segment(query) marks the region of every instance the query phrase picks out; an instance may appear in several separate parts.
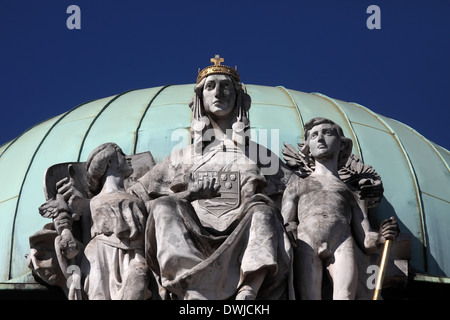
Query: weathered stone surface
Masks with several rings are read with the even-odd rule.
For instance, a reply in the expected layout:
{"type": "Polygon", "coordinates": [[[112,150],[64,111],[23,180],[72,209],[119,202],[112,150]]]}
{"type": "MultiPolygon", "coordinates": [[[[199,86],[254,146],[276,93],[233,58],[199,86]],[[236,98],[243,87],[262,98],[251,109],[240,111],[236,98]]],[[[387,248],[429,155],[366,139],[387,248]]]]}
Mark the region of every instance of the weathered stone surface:
{"type": "Polygon", "coordinates": [[[378,205],[383,193],[381,179],[374,170],[351,154],[352,141],[345,137],[337,125],[326,119],[316,118],[305,125],[305,142],[299,143],[300,151],[289,145],[283,150],[286,165],[275,154],[249,139],[250,125],[248,114],[251,104],[251,97],[243,91],[237,70],[221,65],[222,60],[217,57],[211,61],[216,65],[205,68],[199,75],[190,106],[192,111],[192,144],[180,150],[175,150],[157,165],[149,152],[126,157],[115,143],[106,143],[93,150],[86,162],[57,164],[48,169],[45,176],[44,189],[47,201],[39,209],[41,215],[54,221],[30,238],[29,265],[36,275],[49,284],[61,287],[69,299],[281,299],[371,299],[367,271],[368,266],[376,264],[377,252],[386,239],[395,239],[399,231],[394,220],[385,221],[378,232],[373,230],[367,216],[368,208],[378,205]],[[331,283],[322,277],[325,269],[330,276],[331,283]]]}

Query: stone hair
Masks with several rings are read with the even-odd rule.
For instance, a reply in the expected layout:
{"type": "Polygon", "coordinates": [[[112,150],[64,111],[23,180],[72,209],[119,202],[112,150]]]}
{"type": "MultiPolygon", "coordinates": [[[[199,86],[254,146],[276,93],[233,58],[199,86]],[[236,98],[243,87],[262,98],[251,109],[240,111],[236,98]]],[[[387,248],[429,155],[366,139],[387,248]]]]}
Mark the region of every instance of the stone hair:
{"type": "Polygon", "coordinates": [[[342,128],[337,124],[331,120],[325,118],[319,117],[315,117],[307,122],[304,126],[304,140],[305,142],[302,149],[300,150],[304,155],[313,159],[312,154],[311,156],[308,143],[309,141],[309,134],[311,129],[316,126],[322,124],[326,123],[331,124],[333,128],[337,133],[341,141],[344,145],[344,149],[340,151],[338,159],[338,168],[344,167],[346,163],[352,152],[353,143],[352,140],[344,136],[342,128]]]}
{"type": "Polygon", "coordinates": [[[117,144],[113,143],[104,143],[93,150],[90,154],[86,162],[87,177],[89,190],[94,194],[97,194],[99,190],[102,179],[103,180],[109,164],[109,162],[113,156],[115,156],[120,148],[117,144]]]}

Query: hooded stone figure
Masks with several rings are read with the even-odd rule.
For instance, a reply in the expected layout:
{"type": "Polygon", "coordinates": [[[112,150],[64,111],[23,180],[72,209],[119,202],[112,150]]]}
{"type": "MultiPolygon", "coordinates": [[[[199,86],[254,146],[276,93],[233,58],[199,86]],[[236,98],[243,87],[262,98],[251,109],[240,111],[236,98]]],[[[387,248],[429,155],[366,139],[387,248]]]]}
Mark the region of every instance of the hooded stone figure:
{"type": "Polygon", "coordinates": [[[282,186],[290,177],[280,159],[269,151],[249,139],[249,122],[248,115],[251,99],[243,90],[238,72],[232,68],[222,65],[223,59],[217,56],[210,60],[215,63],[199,72],[194,97],[190,104],[193,115],[191,128],[193,139],[192,144],[181,150],[175,150],[164,160],[138,181],[132,191],[147,201],[149,215],[146,228],[146,254],[147,262],[158,282],[161,298],[166,299],[273,299],[288,298],[288,291],[292,250],[283,226],[279,208],[270,197],[282,193],[282,186]],[[264,166],[258,159],[262,151],[270,155],[270,162],[264,166]],[[278,179],[279,185],[273,184],[274,176],[278,179]]]}

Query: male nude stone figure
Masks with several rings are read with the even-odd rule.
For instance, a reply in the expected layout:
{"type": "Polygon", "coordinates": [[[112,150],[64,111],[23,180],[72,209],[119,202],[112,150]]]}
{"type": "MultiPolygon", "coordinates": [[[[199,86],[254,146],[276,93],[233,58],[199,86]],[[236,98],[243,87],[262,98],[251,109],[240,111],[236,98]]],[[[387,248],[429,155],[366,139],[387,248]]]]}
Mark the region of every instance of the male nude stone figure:
{"type": "Polygon", "coordinates": [[[357,264],[355,258],[355,250],[357,245],[367,253],[375,252],[388,239],[394,240],[398,233],[397,222],[392,218],[382,222],[379,233],[372,231],[366,215],[361,209],[353,193],[339,178],[338,169],[344,165],[351,151],[352,141],[344,136],[341,128],[330,120],[322,118],[314,118],[305,124],[305,143],[303,153],[308,154],[314,158],[315,170],[307,177],[290,184],[284,192],[282,204],[282,214],[285,222],[298,221],[297,233],[298,243],[294,266],[295,270],[294,282],[301,299],[322,299],[322,281],[324,266],[328,271],[333,283],[333,299],[354,299],[356,294],[358,275],[357,264]]]}

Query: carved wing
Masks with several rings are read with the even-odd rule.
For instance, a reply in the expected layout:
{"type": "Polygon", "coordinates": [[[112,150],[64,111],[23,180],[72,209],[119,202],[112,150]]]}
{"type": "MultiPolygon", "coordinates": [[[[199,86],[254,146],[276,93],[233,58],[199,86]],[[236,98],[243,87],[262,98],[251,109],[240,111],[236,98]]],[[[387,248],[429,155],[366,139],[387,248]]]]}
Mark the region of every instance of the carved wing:
{"type": "MultiPolygon", "coordinates": [[[[282,148],[283,159],[284,159],[288,167],[294,170],[298,171],[301,177],[305,177],[314,171],[314,162],[306,156],[301,152],[296,150],[294,146],[290,145],[291,144],[284,143],[284,148],[282,148]]],[[[298,143],[299,150],[302,150],[303,143],[298,143]]]]}
{"type": "MultiPolygon", "coordinates": [[[[368,207],[375,207],[380,203],[384,190],[382,183],[381,178],[374,169],[369,165],[365,165],[356,155],[351,154],[345,166],[339,170],[339,175],[342,181],[359,193],[360,198],[366,200],[368,207]]],[[[284,142],[284,147],[282,150],[283,157],[288,167],[298,172],[302,178],[307,176],[314,171],[314,163],[311,158],[301,152],[304,143],[298,143],[299,150],[297,151],[295,147],[284,142]]]]}
{"type": "Polygon", "coordinates": [[[345,166],[339,170],[339,175],[342,181],[343,181],[352,188],[359,191],[360,198],[366,200],[368,207],[375,207],[380,203],[384,190],[381,178],[371,165],[365,165],[355,154],[351,154],[345,166]]]}

